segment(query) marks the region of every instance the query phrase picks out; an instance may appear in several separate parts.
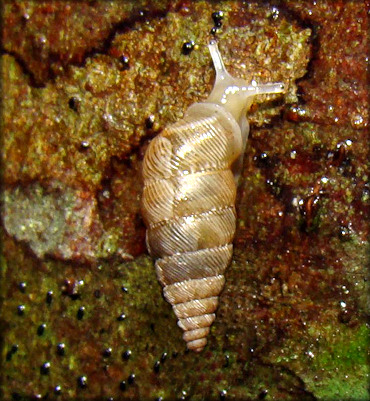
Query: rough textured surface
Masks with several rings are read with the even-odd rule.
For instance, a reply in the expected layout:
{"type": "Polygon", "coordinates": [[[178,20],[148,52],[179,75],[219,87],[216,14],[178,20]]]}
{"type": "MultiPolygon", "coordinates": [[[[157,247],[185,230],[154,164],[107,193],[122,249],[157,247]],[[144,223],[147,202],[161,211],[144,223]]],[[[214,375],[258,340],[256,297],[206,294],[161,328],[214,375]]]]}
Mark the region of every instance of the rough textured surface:
{"type": "MultiPolygon", "coordinates": [[[[41,256],[45,253],[63,258],[92,260],[119,252],[137,255],[143,246],[137,246],[138,237],[142,238],[142,232],[135,222],[138,210],[141,186],[137,179],[139,175],[142,151],[138,149],[147,134],[151,116],[155,116],[154,126],[150,128],[151,133],[178,119],[190,104],[208,96],[215,78],[206,44],[213,7],[210,3],[194,3],[194,11],[184,7],[178,12],[169,12],[166,17],[137,22],[130,30],[116,35],[105,55],[98,54],[86,59],[84,67],[71,67],[67,73],[56,78],[55,82],[47,82],[44,88],[33,88],[13,56],[5,55],[2,62],[5,97],[4,130],[12,134],[4,137],[4,158],[11,161],[4,172],[4,180],[11,192],[5,196],[5,213],[13,217],[5,219],[6,230],[20,240],[28,241],[36,254],[41,256]],[[91,214],[90,222],[99,230],[102,225],[106,226],[105,235],[88,229],[83,233],[78,250],[72,249],[79,227],[68,230],[73,239],[65,235],[65,243],[49,238],[45,229],[49,226],[50,214],[49,201],[40,202],[34,197],[24,196],[28,199],[27,218],[40,221],[39,230],[24,224],[24,213],[18,212],[25,209],[22,191],[34,180],[55,198],[66,192],[65,198],[74,197],[73,201],[61,201],[70,209],[80,204],[80,215],[91,214]],[[190,57],[181,53],[183,43],[193,38],[200,42],[199,47],[190,57]],[[47,243],[34,241],[35,234],[47,237],[47,243]],[[128,234],[122,242],[122,222],[128,234]],[[122,66],[122,54],[130,61],[122,66]],[[21,189],[13,191],[14,186],[24,184],[21,189]],[[127,207],[127,200],[134,201],[127,207]],[[18,115],[19,105],[23,112],[18,115]]],[[[291,24],[284,18],[271,24],[252,23],[242,28],[231,24],[220,38],[223,48],[233,50],[236,54],[224,55],[231,73],[262,82],[284,80],[288,86],[287,102],[296,100],[294,81],[304,74],[309,52],[307,45],[310,31],[291,24]]],[[[251,121],[262,125],[282,110],[281,103],[267,108],[266,103],[251,116],[251,121]]],[[[271,10],[253,6],[249,17],[269,21],[271,10]]],[[[248,12],[231,4],[224,7],[232,16],[248,12]]]]}
{"type": "Polygon", "coordinates": [[[64,73],[66,67],[71,63],[81,65],[89,54],[105,51],[116,31],[127,29],[135,20],[143,20],[146,14],[162,14],[166,12],[170,2],[166,0],[161,0],[154,2],[146,0],[127,1],[123,2],[115,1],[100,1],[90,0],[78,2],[74,1],[33,1],[16,0],[4,2],[4,21],[3,42],[4,50],[14,56],[29,75],[34,85],[43,86],[46,81],[64,73]]]}
{"type": "Polygon", "coordinates": [[[283,1],[258,3],[190,1],[164,2],[4,2],[2,76],[3,90],[3,172],[1,316],[2,354],[0,377],[2,399],[92,399],[273,400],[367,400],[368,370],[367,361],[369,298],[367,294],[366,247],[369,211],[366,70],[367,1],[283,1]],[[143,222],[140,217],[141,161],[148,142],[162,127],[182,116],[187,106],[206,97],[215,77],[206,46],[213,23],[211,13],[221,10],[226,14],[217,35],[225,63],[232,74],[262,82],[283,80],[289,89],[282,98],[256,99],[250,118],[252,124],[238,196],[238,226],[233,263],[226,273],[226,284],[207,347],[199,356],[187,352],[169,305],[163,300],[151,259],[145,255],[143,222]],[[182,51],[185,41],[196,43],[189,55],[182,51]]]}

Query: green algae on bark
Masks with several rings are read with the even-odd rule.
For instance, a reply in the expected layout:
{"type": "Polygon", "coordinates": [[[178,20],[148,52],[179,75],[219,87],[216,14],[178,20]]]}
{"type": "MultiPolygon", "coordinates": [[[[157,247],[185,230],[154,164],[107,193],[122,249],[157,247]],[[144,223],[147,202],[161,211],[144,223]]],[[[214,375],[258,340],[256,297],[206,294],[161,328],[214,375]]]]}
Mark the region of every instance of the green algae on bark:
{"type": "Polygon", "coordinates": [[[367,400],[369,395],[368,390],[369,367],[367,361],[368,351],[368,327],[364,324],[355,328],[345,327],[340,327],[340,323],[332,320],[329,318],[326,324],[321,323],[322,319],[320,317],[320,324],[311,323],[307,328],[311,341],[307,339],[300,344],[296,342],[283,344],[280,350],[270,354],[269,363],[283,366],[295,372],[304,382],[308,391],[312,392],[318,400],[328,401],[341,400],[367,400]],[[304,363],[299,362],[302,358],[304,363]]]}
{"type": "Polygon", "coordinates": [[[164,350],[175,350],[181,339],[171,339],[168,327],[175,331],[177,325],[168,318],[169,313],[161,314],[166,302],[161,297],[150,258],[143,257],[132,263],[123,265],[103,262],[97,267],[69,265],[50,260],[40,261],[27,255],[27,250],[20,252],[19,246],[5,237],[7,259],[17,249],[18,255],[12,255],[12,264],[2,271],[7,284],[2,307],[2,320],[11,323],[8,327],[2,327],[6,340],[3,351],[4,362],[7,374],[6,400],[12,391],[28,397],[48,393],[54,398],[54,388],[60,384],[62,388],[61,399],[73,399],[79,397],[95,398],[97,394],[106,397],[120,394],[119,383],[134,373],[140,386],[131,385],[124,394],[132,399],[145,398],[150,394],[152,385],[150,377],[156,377],[152,367],[164,350]],[[87,379],[87,389],[80,389],[77,383],[78,377],[84,375],[87,379]],[[46,362],[50,363],[50,372],[44,376],[38,369],[46,362]],[[14,343],[19,348],[10,359],[5,356],[14,343]],[[25,305],[25,313],[20,317],[16,311],[19,304],[25,305]],[[167,333],[168,337],[162,335],[154,342],[150,340],[159,333],[167,333]],[[22,292],[19,285],[22,281],[26,283],[26,289],[22,292]],[[46,297],[51,291],[53,295],[51,303],[46,297]],[[127,361],[123,354],[130,350],[130,356],[127,361]],[[26,263],[31,276],[22,267],[26,263]],[[107,348],[113,349],[109,355],[104,352],[107,348]],[[38,330],[41,324],[45,325],[44,330],[38,330]],[[78,313],[83,306],[84,314],[78,313]],[[33,373],[29,375],[30,363],[33,373]],[[145,342],[145,338],[149,340],[150,346],[145,342]]]}

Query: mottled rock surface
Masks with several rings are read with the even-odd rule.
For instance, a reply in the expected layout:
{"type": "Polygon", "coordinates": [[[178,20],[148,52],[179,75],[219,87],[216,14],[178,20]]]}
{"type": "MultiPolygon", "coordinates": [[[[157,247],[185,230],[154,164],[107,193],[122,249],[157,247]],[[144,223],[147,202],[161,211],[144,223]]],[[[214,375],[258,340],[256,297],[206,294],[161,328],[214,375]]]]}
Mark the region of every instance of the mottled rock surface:
{"type": "Polygon", "coordinates": [[[1,308],[2,359],[0,365],[1,394],[3,399],[160,400],[368,400],[369,371],[367,363],[369,305],[366,242],[369,232],[368,148],[367,143],[368,109],[366,71],[367,1],[292,1],[256,2],[166,1],[98,1],[16,1],[3,3],[2,108],[3,154],[1,308]],[[166,125],[177,120],[191,103],[205,99],[213,85],[214,72],[206,45],[213,25],[212,12],[224,12],[223,25],[216,32],[227,68],[233,75],[260,82],[283,81],[288,89],[284,95],[257,98],[250,115],[251,128],[237,200],[238,224],[233,262],[226,274],[226,284],[206,349],[199,356],[187,351],[170,306],[163,300],[150,257],[145,252],[145,229],[140,215],[141,163],[148,142],[166,125]]]}

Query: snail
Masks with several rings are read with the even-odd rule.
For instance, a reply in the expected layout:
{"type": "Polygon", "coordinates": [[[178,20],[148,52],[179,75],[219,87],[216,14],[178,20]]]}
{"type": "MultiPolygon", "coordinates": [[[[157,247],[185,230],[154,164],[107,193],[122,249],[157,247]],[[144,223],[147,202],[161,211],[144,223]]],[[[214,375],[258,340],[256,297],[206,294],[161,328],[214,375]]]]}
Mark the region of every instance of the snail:
{"type": "Polygon", "coordinates": [[[154,259],[158,279],[163,288],[163,295],[172,306],[188,348],[198,353],[205,347],[210,327],[214,321],[219,297],[225,282],[224,273],[231,261],[233,249],[232,243],[236,226],[235,204],[237,183],[249,129],[246,112],[252,104],[253,96],[259,94],[279,93],[283,91],[283,83],[269,83],[264,85],[248,84],[245,80],[232,77],[227,71],[215,40],[211,40],[208,46],[216,72],[216,80],[210,95],[204,102],[191,105],[181,120],[166,128],[150,142],[144,157],[143,166],[144,187],[142,201],[142,216],[147,227],[146,236],[147,249],[154,259]]]}

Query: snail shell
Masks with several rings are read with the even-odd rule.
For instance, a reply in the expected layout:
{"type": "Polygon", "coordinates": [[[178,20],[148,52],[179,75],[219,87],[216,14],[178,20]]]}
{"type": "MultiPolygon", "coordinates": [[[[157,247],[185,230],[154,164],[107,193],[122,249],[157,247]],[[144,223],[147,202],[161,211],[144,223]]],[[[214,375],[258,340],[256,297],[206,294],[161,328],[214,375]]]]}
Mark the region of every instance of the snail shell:
{"type": "Polygon", "coordinates": [[[261,93],[278,93],[283,91],[283,84],[251,85],[241,79],[234,78],[226,71],[216,41],[210,41],[209,48],[216,72],[216,80],[213,90],[205,102],[191,105],[181,120],[163,130],[150,144],[144,157],[143,170],[144,186],[142,202],[142,213],[147,229],[146,241],[149,253],[156,259],[155,266],[158,279],[162,286],[164,296],[171,305],[178,319],[178,324],[184,331],[183,337],[189,349],[199,352],[205,347],[210,327],[214,320],[220,294],[225,284],[224,273],[231,260],[233,249],[232,243],[236,226],[235,200],[236,196],[236,185],[249,129],[245,113],[250,106],[254,95],[261,93]]]}

